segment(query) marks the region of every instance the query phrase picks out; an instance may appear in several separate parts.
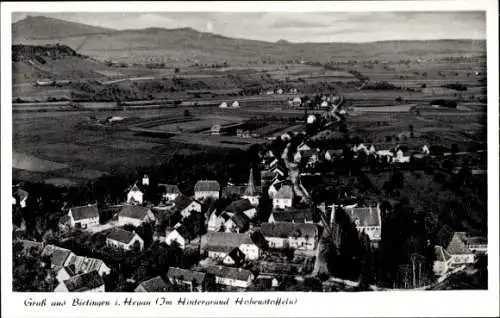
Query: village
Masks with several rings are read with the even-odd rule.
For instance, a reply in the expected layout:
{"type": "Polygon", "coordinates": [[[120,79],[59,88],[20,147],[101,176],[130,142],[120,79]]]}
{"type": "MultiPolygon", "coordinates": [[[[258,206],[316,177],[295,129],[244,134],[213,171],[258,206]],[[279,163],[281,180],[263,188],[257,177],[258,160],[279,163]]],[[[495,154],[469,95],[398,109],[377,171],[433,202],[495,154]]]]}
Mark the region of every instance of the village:
{"type": "MultiPolygon", "coordinates": [[[[92,202],[78,206],[64,205],[64,216],[58,220],[58,231],[44,240],[35,241],[23,232],[26,226],[14,226],[14,253],[35,258],[50,267],[53,278],[46,277],[55,292],[96,292],[119,291],[152,292],[179,291],[264,291],[295,290],[318,291],[355,290],[384,290],[390,288],[379,286],[374,278],[377,274],[377,262],[372,260],[388,236],[384,234],[385,222],[397,204],[384,199],[379,195],[366,195],[347,186],[338,186],[332,181],[350,180],[352,176],[367,169],[392,172],[392,178],[383,186],[389,194],[401,187],[398,173],[433,164],[440,166],[444,158],[455,160],[468,152],[433,153],[434,145],[420,144],[388,146],[358,141],[330,143],[320,142],[325,132],[336,133],[345,122],[346,111],[342,106],[343,97],[323,96],[318,102],[319,113],[304,115],[305,130],[284,133],[259,146],[258,156],[259,160],[248,167],[246,183],[200,179],[193,186],[193,196],[183,193],[177,184],[169,184],[155,178],[153,174],[139,174],[134,183],[129,184],[121,202],[109,203],[105,206],[92,202]],[[345,260],[346,248],[359,268],[353,279],[334,277],[335,266],[349,267],[349,263],[331,264],[345,260]],[[319,191],[315,185],[329,183],[335,190],[325,187],[319,191]],[[137,266],[132,268],[132,258],[137,266]]],[[[427,240],[425,250],[432,250],[431,256],[411,258],[412,265],[404,274],[403,284],[394,284],[393,288],[425,289],[442,282],[457,272],[474,271],[475,262],[488,252],[486,236],[461,231],[448,227],[438,232],[439,240],[427,240]]],[[[20,184],[13,187],[13,209],[26,210],[29,195],[37,195],[26,192],[20,184]]],[[[451,175],[471,177],[485,172],[463,165],[450,167],[451,175]]],[[[303,103],[299,97],[287,101],[290,107],[303,103]]],[[[211,134],[220,134],[220,124],[211,128],[211,134]]],[[[239,108],[235,101],[230,108],[239,108]]],[[[229,108],[224,102],[219,108],[229,108]]],[[[250,133],[237,131],[241,135],[250,133]]]]}

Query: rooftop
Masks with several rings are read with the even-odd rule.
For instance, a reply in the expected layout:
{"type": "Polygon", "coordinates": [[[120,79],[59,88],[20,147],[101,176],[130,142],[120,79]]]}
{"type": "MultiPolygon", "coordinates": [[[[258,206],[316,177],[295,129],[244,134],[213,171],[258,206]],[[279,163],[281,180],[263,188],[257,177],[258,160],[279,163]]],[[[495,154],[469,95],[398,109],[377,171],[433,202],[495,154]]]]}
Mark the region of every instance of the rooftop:
{"type": "Polygon", "coordinates": [[[150,210],[149,208],[141,206],[135,205],[126,205],[120,210],[119,215],[119,217],[126,217],[140,220],[144,220],[148,214],[150,210]]]}
{"type": "Polygon", "coordinates": [[[235,201],[234,201],[227,206],[224,210],[225,212],[237,214],[254,208],[248,199],[243,199],[235,201]]]}
{"type": "Polygon", "coordinates": [[[346,208],[345,210],[351,219],[357,226],[362,227],[366,227],[381,226],[381,221],[380,210],[376,207],[355,207],[353,208],[346,208]]]}
{"type": "Polygon", "coordinates": [[[172,194],[181,194],[181,193],[177,185],[170,184],[166,184],[160,183],[159,182],[158,187],[163,189],[163,193],[172,194]]]}
{"type": "Polygon", "coordinates": [[[136,289],[136,291],[138,287],[142,287],[147,292],[163,292],[167,291],[167,285],[159,275],[155,277],[145,281],[141,282],[136,289]]]}
{"type": "Polygon", "coordinates": [[[97,206],[98,205],[92,205],[88,204],[90,205],[76,207],[72,207],[70,210],[75,221],[79,221],[80,220],[99,217],[99,212],[97,206]]]}
{"type": "Polygon", "coordinates": [[[307,237],[312,238],[318,235],[318,228],[316,224],[291,223],[289,222],[277,222],[275,223],[262,223],[261,225],[260,232],[266,237],[279,237],[284,238],[297,236],[302,237],[309,236],[307,237]]]}
{"type": "Polygon", "coordinates": [[[63,281],[65,285],[69,292],[82,292],[94,289],[104,285],[103,278],[99,275],[97,271],[92,271],[87,273],[76,275],[68,279],[63,281]]]}
{"type": "Polygon", "coordinates": [[[185,195],[182,194],[178,196],[177,197],[174,202],[175,208],[178,211],[184,210],[187,207],[195,200],[185,195]]]}
{"type": "Polygon", "coordinates": [[[58,267],[63,267],[65,262],[72,253],[71,250],[63,248],[53,245],[46,245],[42,252],[42,256],[46,256],[50,257],[52,265],[58,267]]]}
{"type": "Polygon", "coordinates": [[[107,238],[113,240],[127,244],[131,242],[133,238],[138,234],[131,232],[117,228],[115,228],[108,234],[107,238]]]}
{"type": "Polygon", "coordinates": [[[183,281],[187,281],[191,282],[195,281],[197,285],[201,285],[204,281],[206,276],[206,273],[185,269],[174,267],[170,267],[166,276],[173,279],[177,279],[183,281]]]}
{"type": "Polygon", "coordinates": [[[195,192],[210,192],[208,191],[219,192],[220,190],[220,186],[218,182],[214,180],[200,180],[195,184],[194,189],[195,192]]]}
{"type": "Polygon", "coordinates": [[[293,199],[293,190],[291,186],[289,185],[282,185],[278,192],[277,193],[274,197],[274,198],[279,199],[293,199]]]}
{"type": "Polygon", "coordinates": [[[254,275],[250,271],[240,268],[236,268],[217,265],[208,265],[202,268],[207,273],[211,274],[218,277],[222,277],[229,278],[242,281],[247,281],[254,275]]]}

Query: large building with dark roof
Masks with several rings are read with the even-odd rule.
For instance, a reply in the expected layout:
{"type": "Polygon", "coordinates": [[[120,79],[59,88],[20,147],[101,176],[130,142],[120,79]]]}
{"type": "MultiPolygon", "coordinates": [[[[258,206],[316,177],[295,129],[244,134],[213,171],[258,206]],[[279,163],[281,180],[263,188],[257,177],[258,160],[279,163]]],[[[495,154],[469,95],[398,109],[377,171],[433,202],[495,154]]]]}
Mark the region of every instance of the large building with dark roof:
{"type": "Polygon", "coordinates": [[[196,200],[203,200],[210,197],[210,198],[219,199],[220,195],[220,189],[221,191],[220,185],[217,181],[213,180],[201,180],[196,183],[194,187],[195,197],[196,200]]]}
{"type": "Polygon", "coordinates": [[[254,276],[252,272],[246,269],[230,267],[217,265],[208,265],[200,269],[209,274],[214,275],[216,284],[228,286],[245,289],[249,287],[253,280],[254,276]]]}
{"type": "Polygon", "coordinates": [[[215,283],[215,276],[202,272],[185,269],[174,267],[170,267],[167,273],[167,277],[171,284],[178,285],[186,288],[190,291],[196,291],[200,292],[209,290],[215,283]]]}
{"type": "Polygon", "coordinates": [[[124,226],[122,225],[130,224],[136,227],[140,226],[145,223],[153,222],[155,221],[155,217],[151,210],[147,207],[136,205],[124,205],[118,215],[118,222],[119,226],[124,226]]]}
{"type": "Polygon", "coordinates": [[[68,215],[69,219],[69,223],[72,228],[81,228],[85,229],[92,226],[99,225],[99,211],[96,204],[92,205],[89,205],[70,208],[68,215]]]}
{"type": "MultiPolygon", "coordinates": [[[[371,242],[376,242],[380,241],[381,237],[382,229],[382,224],[381,211],[379,205],[373,207],[350,207],[345,209],[345,211],[355,225],[358,232],[367,234],[371,242]]],[[[331,214],[334,215],[334,212],[331,214]]]]}

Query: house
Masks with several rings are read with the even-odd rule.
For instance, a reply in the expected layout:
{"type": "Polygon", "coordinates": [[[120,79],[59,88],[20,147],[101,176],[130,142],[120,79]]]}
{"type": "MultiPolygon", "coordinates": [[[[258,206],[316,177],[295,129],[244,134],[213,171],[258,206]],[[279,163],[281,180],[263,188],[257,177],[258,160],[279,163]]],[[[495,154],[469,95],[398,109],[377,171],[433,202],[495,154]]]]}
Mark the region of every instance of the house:
{"type": "Polygon", "coordinates": [[[440,232],[438,232],[438,240],[440,244],[446,251],[451,257],[451,266],[457,266],[467,264],[471,264],[475,262],[475,255],[473,251],[467,247],[466,241],[467,239],[467,234],[464,232],[456,232],[450,231],[444,235],[440,232]]]}
{"type": "MultiPolygon", "coordinates": [[[[251,167],[250,171],[248,183],[244,193],[243,194],[242,198],[248,200],[252,206],[258,206],[259,204],[259,200],[260,196],[259,192],[254,184],[253,170],[251,167]]],[[[250,216],[248,217],[252,218],[255,216],[250,216]]]]}
{"type": "Polygon", "coordinates": [[[238,101],[234,101],[231,106],[233,108],[239,108],[240,107],[240,103],[238,101]]]}
{"type": "Polygon", "coordinates": [[[402,150],[400,149],[398,149],[396,153],[396,155],[393,159],[393,162],[398,163],[406,163],[410,161],[410,156],[405,156],[402,150]]]}
{"type": "Polygon", "coordinates": [[[251,204],[250,200],[246,199],[242,199],[240,200],[234,201],[227,206],[224,210],[227,214],[232,215],[244,214],[246,216],[251,220],[255,218],[257,214],[257,209],[251,204]]]}
{"type": "Polygon", "coordinates": [[[69,264],[70,257],[75,255],[71,250],[60,247],[53,245],[46,245],[42,251],[41,256],[44,257],[50,257],[51,267],[57,269],[63,268],[69,264]]]}
{"type": "Polygon", "coordinates": [[[289,185],[282,185],[278,192],[273,196],[273,209],[284,209],[292,207],[294,195],[292,187],[289,185]]]}
{"type": "Polygon", "coordinates": [[[448,271],[451,266],[451,257],[447,251],[442,247],[436,244],[435,249],[435,253],[436,259],[434,262],[433,269],[434,273],[438,276],[440,276],[444,275],[448,271]]]}
{"type": "Polygon", "coordinates": [[[286,248],[291,248],[303,250],[311,250],[315,249],[319,238],[319,231],[316,224],[308,224],[284,222],[277,222],[273,223],[261,223],[260,231],[268,242],[270,247],[279,249],[286,248]]]}
{"type": "Polygon", "coordinates": [[[292,100],[292,106],[295,107],[300,107],[302,104],[302,100],[299,96],[295,96],[292,100]]]}
{"type": "Polygon", "coordinates": [[[219,108],[228,108],[228,104],[226,102],[222,102],[219,106],[219,108]]]}
{"type": "Polygon", "coordinates": [[[393,153],[391,150],[380,150],[376,152],[377,157],[384,161],[389,163],[393,161],[394,154],[393,153]]]}
{"type": "Polygon", "coordinates": [[[297,151],[300,152],[307,151],[313,149],[310,146],[305,143],[301,143],[297,148],[297,151]]]}
{"type": "Polygon", "coordinates": [[[189,197],[181,194],[175,199],[174,204],[174,209],[181,214],[183,218],[189,217],[190,216],[192,211],[197,211],[195,212],[201,213],[202,209],[202,207],[201,203],[196,200],[189,197]]]}
{"type": "Polygon", "coordinates": [[[103,278],[99,275],[97,271],[91,271],[91,272],[75,275],[66,280],[63,281],[58,284],[53,292],[105,292],[105,287],[103,278]]]}
{"type": "Polygon", "coordinates": [[[207,226],[207,231],[216,232],[220,231],[223,227],[224,223],[230,219],[230,215],[227,214],[222,211],[220,211],[214,210],[210,215],[207,226]]]}
{"type": "MultiPolygon", "coordinates": [[[[237,213],[230,216],[228,220],[224,222],[223,227],[225,232],[228,232],[243,233],[249,230],[250,228],[250,219],[245,214],[241,213],[237,213]]],[[[227,214],[226,212],[223,214],[227,214]]]]}
{"type": "Polygon", "coordinates": [[[115,228],[110,232],[106,238],[106,245],[120,249],[128,251],[135,249],[142,251],[144,247],[144,242],[142,238],[135,232],[131,232],[117,228],[115,228]]]}
{"type": "Polygon", "coordinates": [[[137,184],[135,184],[128,190],[127,195],[127,203],[132,204],[141,204],[143,203],[143,199],[144,193],[139,187],[137,184]]]}
{"type": "Polygon", "coordinates": [[[231,198],[236,197],[240,198],[244,195],[247,188],[247,185],[236,185],[229,182],[228,183],[222,192],[222,197],[227,198],[231,198]]]}
{"type": "Polygon", "coordinates": [[[165,241],[167,245],[171,245],[175,242],[181,249],[185,249],[186,245],[196,236],[184,225],[182,224],[177,224],[174,228],[174,229],[167,228],[165,237],[165,241]]]}
{"type": "Polygon", "coordinates": [[[221,285],[245,289],[249,287],[253,280],[254,276],[249,270],[238,268],[216,265],[208,265],[203,267],[203,271],[214,276],[215,276],[215,283],[221,285]]]}
{"type": "Polygon", "coordinates": [[[195,197],[196,200],[202,200],[209,197],[216,199],[219,199],[220,195],[220,186],[218,182],[214,180],[201,180],[196,183],[194,187],[195,197]]]}
{"type": "Polygon", "coordinates": [[[221,134],[221,126],[220,124],[216,124],[212,126],[210,130],[210,134],[212,135],[216,135],[217,136],[221,134]]]}
{"type": "Polygon", "coordinates": [[[327,101],[323,101],[320,105],[321,108],[325,108],[329,107],[329,105],[327,101]]]}
{"type": "Polygon", "coordinates": [[[14,192],[13,196],[14,200],[13,201],[14,204],[18,204],[21,208],[25,208],[26,207],[27,199],[29,195],[30,194],[26,191],[20,188],[19,188],[14,192]]]}
{"type": "Polygon", "coordinates": [[[263,236],[259,232],[239,234],[241,233],[215,232],[208,232],[202,239],[201,248],[207,252],[209,257],[213,259],[223,259],[237,247],[244,255],[246,260],[256,260],[261,257],[264,240],[263,236]]]}
{"type": "Polygon", "coordinates": [[[131,224],[136,227],[138,227],[145,223],[155,222],[155,217],[153,213],[149,208],[141,206],[135,205],[125,205],[118,214],[118,226],[123,226],[127,224],[131,224]]]}
{"type": "Polygon", "coordinates": [[[85,273],[93,271],[97,271],[101,276],[105,275],[109,275],[111,270],[102,260],[94,258],[79,256],[72,254],[68,259],[66,263],[66,267],[71,266],[76,274],[85,273]]]}
{"type": "Polygon", "coordinates": [[[431,154],[430,153],[430,150],[428,146],[426,145],[425,144],[422,148],[422,154],[427,155],[431,154]]]}
{"type": "Polygon", "coordinates": [[[279,285],[277,278],[271,275],[266,275],[258,274],[260,275],[255,278],[254,283],[255,285],[260,287],[261,290],[269,290],[275,288],[277,288],[279,285]]]}
{"type": "Polygon", "coordinates": [[[184,286],[188,288],[191,292],[195,291],[197,292],[201,292],[209,290],[215,283],[215,277],[206,273],[202,272],[185,269],[174,267],[170,267],[167,273],[167,277],[171,284],[184,286]]]}
{"type": "Polygon", "coordinates": [[[279,88],[276,90],[276,94],[281,95],[284,93],[283,89],[279,88]]]}
{"type": "MultiPolygon", "coordinates": [[[[347,207],[344,209],[346,213],[350,218],[355,225],[359,233],[364,233],[368,235],[370,241],[375,242],[380,241],[381,237],[382,227],[382,223],[380,207],[378,204],[376,207],[359,207],[355,206],[347,207]]],[[[335,209],[333,206],[332,211],[332,224],[334,221],[335,209]]]]}
{"type": "Polygon", "coordinates": [[[142,282],[135,288],[134,292],[164,292],[168,291],[168,287],[164,280],[159,276],[157,276],[142,282]]]}
{"type": "Polygon", "coordinates": [[[74,207],[70,208],[68,214],[69,220],[69,224],[71,228],[80,228],[85,229],[94,226],[99,225],[99,212],[96,204],[94,205],[89,204],[85,206],[74,207]]]}
{"type": "Polygon", "coordinates": [[[160,183],[159,185],[158,183],[158,187],[162,189],[162,198],[167,201],[174,201],[181,193],[177,185],[167,184],[160,183]]]}
{"type": "Polygon", "coordinates": [[[315,223],[314,218],[314,212],[310,209],[305,210],[301,210],[273,211],[270,216],[268,220],[269,223],[285,222],[298,223],[311,223],[309,224],[315,223]]]}
{"type": "Polygon", "coordinates": [[[325,159],[328,161],[332,161],[336,159],[341,158],[343,155],[343,150],[341,149],[330,149],[325,152],[325,159]]]}

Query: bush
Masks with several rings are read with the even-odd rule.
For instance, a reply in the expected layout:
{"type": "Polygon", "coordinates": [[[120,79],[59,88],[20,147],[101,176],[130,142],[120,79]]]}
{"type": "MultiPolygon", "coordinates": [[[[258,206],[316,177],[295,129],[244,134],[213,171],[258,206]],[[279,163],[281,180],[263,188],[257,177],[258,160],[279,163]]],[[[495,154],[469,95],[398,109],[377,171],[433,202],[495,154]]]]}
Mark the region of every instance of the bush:
{"type": "Polygon", "coordinates": [[[450,83],[452,84],[447,84],[441,85],[441,87],[446,88],[447,88],[459,91],[467,91],[467,86],[463,84],[457,83],[450,83]]]}
{"type": "Polygon", "coordinates": [[[457,101],[453,100],[437,99],[435,100],[433,100],[429,103],[432,105],[437,105],[450,108],[456,108],[457,106],[457,101]]]}

